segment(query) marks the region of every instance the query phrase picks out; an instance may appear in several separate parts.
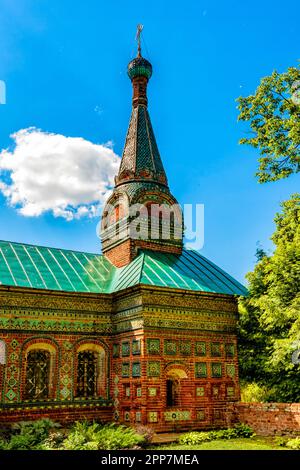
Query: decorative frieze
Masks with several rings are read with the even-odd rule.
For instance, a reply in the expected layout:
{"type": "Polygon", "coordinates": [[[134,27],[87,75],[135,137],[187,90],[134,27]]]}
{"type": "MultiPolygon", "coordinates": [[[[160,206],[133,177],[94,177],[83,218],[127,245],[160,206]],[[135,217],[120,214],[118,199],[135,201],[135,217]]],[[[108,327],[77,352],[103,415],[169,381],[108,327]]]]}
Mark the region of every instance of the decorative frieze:
{"type": "Polygon", "coordinates": [[[191,415],[190,411],[168,411],[164,413],[164,417],[165,421],[187,421],[191,419],[191,415]]]}

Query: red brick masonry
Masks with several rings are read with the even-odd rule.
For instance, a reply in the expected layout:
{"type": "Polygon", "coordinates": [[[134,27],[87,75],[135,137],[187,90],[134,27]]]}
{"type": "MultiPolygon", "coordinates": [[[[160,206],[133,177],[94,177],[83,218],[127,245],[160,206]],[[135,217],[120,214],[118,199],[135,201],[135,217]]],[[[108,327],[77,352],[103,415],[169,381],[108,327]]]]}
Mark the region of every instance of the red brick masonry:
{"type": "Polygon", "coordinates": [[[237,403],[232,405],[232,409],[228,408],[228,414],[232,414],[230,419],[228,415],[229,421],[236,419],[241,422],[248,424],[258,435],[283,435],[300,434],[300,403],[237,403]]]}
{"type": "Polygon", "coordinates": [[[104,423],[113,421],[112,407],[102,407],[100,410],[92,405],[82,406],[77,406],[74,410],[74,407],[62,406],[61,405],[56,408],[47,408],[47,407],[36,409],[33,408],[29,411],[20,409],[14,410],[0,411],[0,428],[4,425],[14,422],[40,420],[38,419],[48,418],[60,423],[65,424],[73,423],[76,421],[82,421],[86,420],[88,421],[97,420],[104,423]]]}

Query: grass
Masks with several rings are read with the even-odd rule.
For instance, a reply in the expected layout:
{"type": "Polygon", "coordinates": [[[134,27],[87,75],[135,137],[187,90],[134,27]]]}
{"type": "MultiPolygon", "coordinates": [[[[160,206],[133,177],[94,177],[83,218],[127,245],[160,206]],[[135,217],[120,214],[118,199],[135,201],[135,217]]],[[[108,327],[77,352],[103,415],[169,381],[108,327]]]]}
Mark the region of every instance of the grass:
{"type": "Polygon", "coordinates": [[[267,437],[260,437],[256,436],[251,438],[241,438],[226,440],[217,440],[206,442],[193,446],[174,444],[163,445],[154,447],[157,450],[283,450],[285,449],[276,445],[273,438],[267,437]]]}

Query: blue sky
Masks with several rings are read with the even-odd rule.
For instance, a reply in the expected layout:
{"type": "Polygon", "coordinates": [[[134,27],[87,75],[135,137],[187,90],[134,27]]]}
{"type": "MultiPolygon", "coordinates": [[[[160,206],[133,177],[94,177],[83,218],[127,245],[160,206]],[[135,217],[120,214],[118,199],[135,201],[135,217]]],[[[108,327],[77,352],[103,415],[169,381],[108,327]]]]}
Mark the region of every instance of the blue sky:
{"type": "MultiPolygon", "coordinates": [[[[256,245],[258,241],[267,249],[271,248],[270,237],[274,229],[273,218],[281,202],[299,189],[299,176],[266,185],[259,185],[254,177],[258,155],[256,151],[237,144],[247,128],[237,121],[236,97],[253,93],[261,78],[274,70],[283,71],[296,64],[299,57],[299,23],[300,7],[297,1],[282,2],[276,1],[156,1],[116,1],[88,0],[84,2],[73,0],[0,0],[0,79],[5,81],[7,89],[7,103],[0,106],[0,151],[12,145],[11,134],[30,127],[67,137],[80,137],[95,144],[113,143],[113,151],[121,156],[131,109],[131,85],[126,73],[127,64],[135,54],[135,30],[138,22],[144,25],[144,55],[153,63],[153,76],[149,85],[150,115],[171,188],[180,203],[203,203],[205,207],[205,243],[202,253],[241,281],[254,264],[256,245]]],[[[0,239],[96,252],[101,250],[96,230],[97,219],[84,217],[70,221],[46,211],[39,216],[21,215],[15,207],[11,207],[2,193],[0,197],[0,239]]]]}

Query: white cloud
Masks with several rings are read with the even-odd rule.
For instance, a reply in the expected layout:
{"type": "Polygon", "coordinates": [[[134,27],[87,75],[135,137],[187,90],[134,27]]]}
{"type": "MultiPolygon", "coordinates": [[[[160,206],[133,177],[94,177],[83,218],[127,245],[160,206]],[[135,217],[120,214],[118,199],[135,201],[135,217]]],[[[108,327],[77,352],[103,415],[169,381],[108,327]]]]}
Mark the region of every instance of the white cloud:
{"type": "Polygon", "coordinates": [[[15,143],[13,150],[8,149],[0,151],[0,190],[7,199],[10,205],[17,208],[23,216],[34,217],[50,211],[56,217],[62,217],[68,220],[78,219],[82,217],[93,217],[97,215],[99,206],[105,201],[114,183],[114,177],[118,170],[120,159],[112,150],[111,143],[99,145],[80,138],[67,137],[63,135],[47,133],[35,128],[27,128],[10,135],[15,143]]]}

